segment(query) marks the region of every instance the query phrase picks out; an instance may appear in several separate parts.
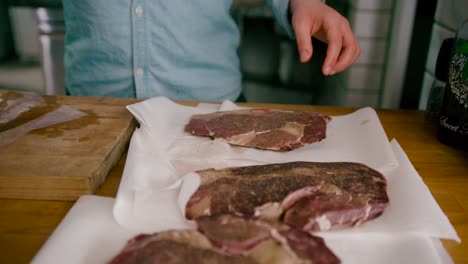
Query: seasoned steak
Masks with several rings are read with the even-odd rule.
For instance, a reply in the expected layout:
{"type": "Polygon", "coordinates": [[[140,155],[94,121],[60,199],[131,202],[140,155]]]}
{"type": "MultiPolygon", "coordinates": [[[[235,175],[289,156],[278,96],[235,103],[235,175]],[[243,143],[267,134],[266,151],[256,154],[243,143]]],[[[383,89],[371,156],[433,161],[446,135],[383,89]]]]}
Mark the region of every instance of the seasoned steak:
{"type": "Polygon", "coordinates": [[[201,115],[196,115],[192,116],[189,122],[185,127],[185,131],[195,135],[208,136],[215,138],[221,138],[230,144],[264,149],[284,151],[296,149],[302,146],[323,140],[326,136],[326,125],[332,118],[319,112],[297,111],[286,111],[266,109],[250,109],[246,110],[224,111],[201,115]]]}
{"type": "Polygon", "coordinates": [[[223,250],[232,254],[244,254],[246,251],[248,256],[253,258],[258,263],[334,263],[340,263],[340,261],[325,244],[323,239],[300,230],[292,228],[286,225],[275,222],[271,223],[257,219],[252,219],[231,215],[217,215],[215,216],[202,216],[196,219],[199,230],[215,245],[223,250]]]}
{"type": "Polygon", "coordinates": [[[173,230],[151,235],[140,235],[130,240],[121,252],[110,261],[109,264],[133,264],[156,263],[174,264],[193,263],[236,263],[243,264],[257,263],[251,257],[239,255],[232,256],[228,255],[216,248],[199,232],[195,230],[173,230]]]}
{"type": "Polygon", "coordinates": [[[196,219],[196,222],[199,230],[216,246],[232,253],[240,253],[254,247],[263,241],[269,239],[271,235],[270,233],[274,228],[274,226],[266,222],[259,220],[250,219],[242,217],[225,214],[227,215],[206,216],[202,216],[196,219]]]}
{"type": "Polygon", "coordinates": [[[322,238],[316,237],[302,231],[293,229],[286,225],[268,223],[261,220],[256,220],[230,215],[219,215],[215,216],[204,216],[197,219],[198,230],[173,230],[151,235],[140,235],[130,240],[121,252],[111,260],[110,264],[151,263],[241,263],[276,264],[289,263],[293,264],[306,263],[340,263],[339,259],[328,249],[322,238]]]}
{"type": "Polygon", "coordinates": [[[322,231],[340,227],[355,226],[380,215],[389,203],[386,191],[386,181],[383,175],[369,167],[359,163],[339,162],[320,163],[316,162],[292,162],[286,163],[229,168],[220,170],[213,169],[198,171],[202,183],[189,200],[186,207],[186,217],[191,220],[203,215],[212,215],[229,213],[249,217],[274,220],[282,220],[286,223],[298,228],[309,231],[322,231]]]}

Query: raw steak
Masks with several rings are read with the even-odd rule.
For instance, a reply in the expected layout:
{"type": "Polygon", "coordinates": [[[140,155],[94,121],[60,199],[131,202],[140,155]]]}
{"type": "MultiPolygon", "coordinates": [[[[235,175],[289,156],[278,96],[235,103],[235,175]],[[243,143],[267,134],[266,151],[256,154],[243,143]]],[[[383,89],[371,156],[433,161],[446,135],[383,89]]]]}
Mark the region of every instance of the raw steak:
{"type": "Polygon", "coordinates": [[[186,205],[186,216],[189,220],[204,215],[212,215],[230,213],[242,216],[273,220],[281,220],[290,225],[308,231],[322,231],[340,227],[355,226],[380,215],[389,204],[386,188],[386,180],[382,174],[362,164],[345,162],[320,163],[316,162],[293,162],[286,163],[230,168],[219,170],[213,169],[198,171],[201,179],[201,185],[191,197],[186,205]]]}
{"type": "Polygon", "coordinates": [[[266,109],[250,109],[246,110],[225,111],[202,115],[194,115],[185,127],[185,131],[197,135],[206,136],[210,136],[214,138],[221,138],[230,144],[265,149],[284,151],[296,149],[304,145],[320,141],[326,137],[326,125],[332,118],[319,112],[297,111],[286,111],[266,109]]]}
{"type": "Polygon", "coordinates": [[[272,223],[257,219],[252,219],[226,214],[227,215],[206,216],[202,216],[196,219],[199,230],[215,245],[223,250],[232,254],[242,254],[247,251],[249,256],[259,263],[340,263],[339,260],[325,244],[322,238],[307,233],[276,222],[272,223]]]}
{"type": "Polygon", "coordinates": [[[150,235],[140,235],[130,240],[121,252],[110,261],[109,264],[119,264],[162,263],[168,264],[189,263],[244,263],[248,264],[252,263],[256,263],[253,259],[247,256],[237,255],[231,256],[212,246],[212,245],[206,237],[196,230],[174,230],[150,235]]]}
{"type": "Polygon", "coordinates": [[[192,230],[173,230],[151,235],[140,235],[129,241],[125,247],[110,263],[114,264],[131,263],[255,263],[273,263],[340,263],[339,259],[326,247],[323,239],[284,225],[272,224],[259,220],[247,219],[231,215],[219,215],[217,216],[204,216],[197,219],[197,223],[200,231],[192,230]]]}

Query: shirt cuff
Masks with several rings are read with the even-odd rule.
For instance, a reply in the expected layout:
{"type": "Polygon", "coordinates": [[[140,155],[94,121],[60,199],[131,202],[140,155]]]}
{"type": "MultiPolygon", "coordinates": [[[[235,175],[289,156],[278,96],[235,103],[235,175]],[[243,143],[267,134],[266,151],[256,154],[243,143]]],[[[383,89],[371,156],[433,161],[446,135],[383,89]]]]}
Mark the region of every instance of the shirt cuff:
{"type": "Polygon", "coordinates": [[[288,15],[289,11],[289,0],[267,0],[267,3],[270,5],[278,23],[285,31],[289,37],[294,38],[295,36],[291,23],[290,16],[288,15]]]}
{"type": "MultiPolygon", "coordinates": [[[[290,11],[289,6],[290,0],[267,0],[267,2],[270,6],[272,9],[277,21],[280,25],[285,31],[289,37],[294,38],[295,38],[295,34],[291,23],[291,16],[289,13],[290,11]]],[[[324,4],[327,0],[321,0],[324,4]]]]}

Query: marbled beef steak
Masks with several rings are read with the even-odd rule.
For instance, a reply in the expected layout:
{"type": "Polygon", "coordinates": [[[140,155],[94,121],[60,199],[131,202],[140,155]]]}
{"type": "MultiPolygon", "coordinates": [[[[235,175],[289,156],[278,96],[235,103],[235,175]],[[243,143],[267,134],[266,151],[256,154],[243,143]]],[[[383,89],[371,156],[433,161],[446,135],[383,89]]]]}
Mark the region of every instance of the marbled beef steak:
{"type": "Polygon", "coordinates": [[[317,263],[321,264],[330,263],[340,263],[339,259],[328,249],[322,238],[314,236],[302,231],[290,228],[289,226],[276,223],[270,223],[260,220],[248,219],[232,215],[218,215],[216,216],[203,216],[196,219],[199,231],[193,230],[173,230],[151,235],[141,235],[130,240],[122,251],[110,262],[111,264],[150,263],[235,263],[282,264],[317,263]]]}
{"type": "Polygon", "coordinates": [[[264,149],[284,151],[296,149],[304,145],[309,144],[323,140],[326,136],[326,125],[332,118],[319,112],[299,111],[286,111],[266,109],[250,109],[246,110],[224,111],[201,115],[196,115],[192,116],[189,122],[185,127],[185,131],[195,135],[208,136],[215,138],[221,138],[230,144],[264,149]]]}
{"type": "Polygon", "coordinates": [[[341,227],[356,226],[380,215],[389,204],[386,188],[386,181],[383,175],[370,167],[358,163],[342,162],[321,163],[317,162],[292,162],[286,163],[230,168],[219,170],[210,169],[197,172],[201,178],[201,184],[189,200],[186,207],[186,217],[191,220],[203,215],[229,214],[272,220],[280,220],[292,226],[308,231],[323,231],[341,227]]]}
{"type": "Polygon", "coordinates": [[[144,234],[138,236],[130,240],[121,252],[110,261],[109,264],[129,264],[162,263],[166,264],[199,263],[244,263],[248,264],[252,263],[256,263],[251,257],[239,255],[231,256],[214,247],[204,235],[195,230],[172,230],[150,235],[144,234]]]}
{"type": "Polygon", "coordinates": [[[339,260],[325,244],[323,239],[305,232],[277,222],[269,222],[257,219],[248,218],[226,214],[227,215],[204,216],[198,217],[196,220],[199,231],[203,233],[213,244],[227,252],[234,254],[245,254],[245,252],[258,263],[340,263],[339,260]]]}

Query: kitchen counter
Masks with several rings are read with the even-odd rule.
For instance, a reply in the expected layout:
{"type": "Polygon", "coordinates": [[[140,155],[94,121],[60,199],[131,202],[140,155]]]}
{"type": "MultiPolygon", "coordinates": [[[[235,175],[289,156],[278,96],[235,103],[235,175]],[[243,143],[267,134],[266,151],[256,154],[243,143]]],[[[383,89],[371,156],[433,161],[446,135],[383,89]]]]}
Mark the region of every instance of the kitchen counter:
{"type": "MultiPolygon", "coordinates": [[[[424,122],[424,114],[420,111],[396,110],[376,110],[389,139],[396,138],[427,185],[440,206],[454,226],[462,240],[460,244],[453,241],[442,241],[445,247],[456,263],[468,263],[468,245],[466,241],[468,237],[468,193],[466,189],[468,185],[468,154],[453,149],[438,142],[435,136],[435,129],[430,125],[424,122]]],[[[0,199],[0,263],[28,263],[33,257],[51,234],[72,206],[74,202],[64,201],[0,199]]],[[[112,170],[96,195],[115,197],[123,171],[126,156],[124,155],[112,170]]],[[[301,110],[318,110],[331,115],[342,115],[356,110],[352,108],[294,105],[275,105],[246,103],[241,105],[245,106],[301,110]]],[[[122,108],[127,104],[137,101],[130,99],[122,101],[122,108]]],[[[195,105],[192,101],[184,104],[195,105]]]]}

